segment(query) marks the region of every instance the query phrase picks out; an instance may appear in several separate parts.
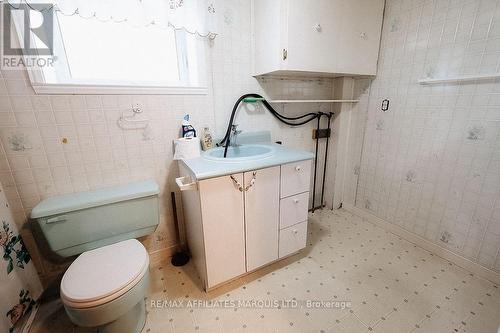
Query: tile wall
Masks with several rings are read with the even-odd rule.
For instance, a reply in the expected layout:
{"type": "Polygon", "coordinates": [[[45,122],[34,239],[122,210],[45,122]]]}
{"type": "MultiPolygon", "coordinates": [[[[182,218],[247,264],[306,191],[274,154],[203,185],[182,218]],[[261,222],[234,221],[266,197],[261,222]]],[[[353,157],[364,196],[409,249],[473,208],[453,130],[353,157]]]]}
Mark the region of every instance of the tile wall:
{"type": "MultiPolygon", "coordinates": [[[[356,193],[356,206],[392,223],[396,224],[454,252],[495,271],[500,271],[500,80],[441,84],[425,86],[417,83],[420,78],[443,78],[461,75],[492,74],[500,71],[500,0],[388,0],[385,14],[378,74],[369,87],[357,90],[365,107],[356,126],[366,123],[365,131],[357,136],[363,142],[361,162],[353,162],[350,194],[356,193]],[[391,102],[389,112],[381,112],[381,101],[388,98],[391,102]]],[[[359,87],[365,85],[366,81],[359,81],[359,87]]]]}
{"type": "MultiPolygon", "coordinates": [[[[45,198],[60,194],[94,189],[106,186],[153,178],[159,183],[162,191],[161,223],[155,234],[143,241],[150,252],[172,249],[176,242],[173,226],[169,192],[176,190],[173,181],[177,174],[176,164],[172,159],[172,140],[177,137],[183,114],[190,113],[197,130],[208,125],[218,137],[224,132],[234,101],[244,93],[252,92],[265,93],[274,98],[332,98],[332,81],[309,79],[284,80],[273,78],[258,81],[251,76],[251,48],[250,1],[244,0],[234,1],[222,0],[217,2],[219,36],[213,43],[207,44],[209,94],[204,96],[78,95],[35,95],[25,72],[3,71],[0,78],[0,179],[12,208],[16,222],[24,237],[43,281],[61,271],[61,267],[38,253],[32,234],[25,223],[32,207],[45,198]],[[117,127],[117,121],[123,111],[130,112],[132,103],[140,103],[145,115],[151,119],[151,126],[149,131],[136,130],[125,131],[117,127]]],[[[287,145],[312,149],[311,126],[292,129],[280,124],[262,109],[241,108],[236,120],[244,131],[271,130],[274,140],[281,140],[287,145]]],[[[329,112],[330,105],[277,107],[289,115],[321,109],[329,112]]]]}

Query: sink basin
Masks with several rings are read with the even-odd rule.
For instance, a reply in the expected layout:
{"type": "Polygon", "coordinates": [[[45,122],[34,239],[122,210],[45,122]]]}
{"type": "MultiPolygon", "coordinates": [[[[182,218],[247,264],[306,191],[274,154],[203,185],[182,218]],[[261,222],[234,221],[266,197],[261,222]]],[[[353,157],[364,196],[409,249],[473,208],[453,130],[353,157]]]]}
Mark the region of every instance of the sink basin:
{"type": "Polygon", "coordinates": [[[208,160],[227,162],[240,162],[265,158],[272,156],[274,152],[274,148],[270,146],[264,145],[249,144],[233,147],[229,147],[226,158],[223,157],[224,153],[224,147],[218,147],[210,150],[204,153],[204,158],[208,160]]]}

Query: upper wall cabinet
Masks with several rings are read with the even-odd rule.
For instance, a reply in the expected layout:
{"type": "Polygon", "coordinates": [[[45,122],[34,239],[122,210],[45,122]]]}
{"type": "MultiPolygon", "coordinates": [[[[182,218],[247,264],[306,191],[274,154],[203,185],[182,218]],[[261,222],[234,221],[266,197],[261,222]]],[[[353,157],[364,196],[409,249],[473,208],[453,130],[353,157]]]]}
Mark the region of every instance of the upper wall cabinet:
{"type": "Polygon", "coordinates": [[[253,32],[254,76],[267,74],[284,75],[345,76],[370,75],[376,74],[384,6],[384,0],[253,0],[253,32]]]}

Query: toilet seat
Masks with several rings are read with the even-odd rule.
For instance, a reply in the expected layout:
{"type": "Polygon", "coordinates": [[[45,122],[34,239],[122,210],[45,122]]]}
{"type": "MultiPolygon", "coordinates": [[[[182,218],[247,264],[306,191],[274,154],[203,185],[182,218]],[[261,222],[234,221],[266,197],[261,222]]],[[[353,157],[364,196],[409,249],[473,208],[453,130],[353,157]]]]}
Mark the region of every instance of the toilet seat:
{"type": "Polygon", "coordinates": [[[131,239],[82,253],[70,266],[62,278],[60,292],[63,303],[67,306],[74,308],[86,308],[98,306],[114,300],[127,292],[139,283],[149,269],[149,257],[145,248],[138,240],[131,239]]]}

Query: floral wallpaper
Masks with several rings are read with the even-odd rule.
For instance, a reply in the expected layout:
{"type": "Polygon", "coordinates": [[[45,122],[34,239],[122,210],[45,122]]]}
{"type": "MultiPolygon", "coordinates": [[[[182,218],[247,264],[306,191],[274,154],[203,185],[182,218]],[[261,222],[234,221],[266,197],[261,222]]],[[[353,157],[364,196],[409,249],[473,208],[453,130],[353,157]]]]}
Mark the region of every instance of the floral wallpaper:
{"type": "Polygon", "coordinates": [[[42,288],[30,256],[27,250],[14,222],[11,210],[6,198],[2,185],[0,183],[0,252],[3,259],[0,263],[0,332],[15,332],[27,323],[25,314],[30,312],[36,304],[36,300],[41,293],[42,288]]]}

